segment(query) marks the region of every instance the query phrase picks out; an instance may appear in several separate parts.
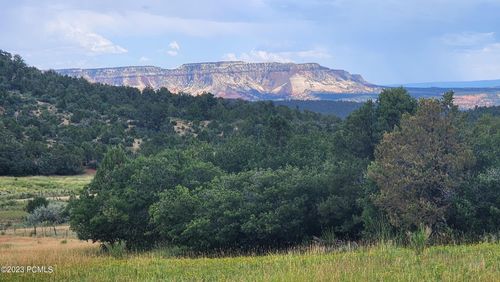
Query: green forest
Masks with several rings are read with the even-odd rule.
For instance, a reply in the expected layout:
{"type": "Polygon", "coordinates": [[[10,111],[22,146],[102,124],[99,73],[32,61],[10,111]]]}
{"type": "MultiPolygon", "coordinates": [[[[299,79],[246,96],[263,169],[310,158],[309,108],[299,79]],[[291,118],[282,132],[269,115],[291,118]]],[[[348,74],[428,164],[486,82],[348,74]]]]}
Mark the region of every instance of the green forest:
{"type": "Polygon", "coordinates": [[[95,178],[67,207],[71,227],[81,239],[113,244],[122,242],[130,249],[150,249],[164,244],[195,252],[222,250],[262,250],[283,248],[307,242],[313,239],[366,241],[388,239],[408,241],[408,233],[427,228],[432,243],[441,244],[476,241],[487,235],[498,235],[500,228],[500,107],[480,108],[461,112],[453,103],[453,92],[444,93],[441,99],[415,99],[403,88],[384,89],[376,101],[368,101],[344,118],[275,105],[271,102],[250,102],[217,98],[210,94],[195,96],[171,93],[166,89],[139,89],[95,84],[27,66],[21,57],[1,51],[0,56],[0,175],[72,175],[82,173],[85,168],[98,168],[95,178]]]}

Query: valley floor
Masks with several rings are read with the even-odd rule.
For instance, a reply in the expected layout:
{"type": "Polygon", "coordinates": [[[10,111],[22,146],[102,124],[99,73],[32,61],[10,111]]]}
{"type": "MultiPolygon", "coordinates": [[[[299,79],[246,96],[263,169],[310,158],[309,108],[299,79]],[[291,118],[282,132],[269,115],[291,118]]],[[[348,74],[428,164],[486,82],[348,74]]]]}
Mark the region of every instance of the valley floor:
{"type": "Polygon", "coordinates": [[[500,277],[500,243],[485,243],[470,245],[430,247],[418,258],[412,250],[386,245],[382,245],[345,252],[326,252],[316,249],[300,253],[292,251],[284,253],[254,256],[208,258],[179,258],[169,257],[167,253],[159,250],[145,253],[127,254],[120,258],[100,253],[98,245],[73,239],[51,238],[38,238],[7,235],[0,236],[0,265],[4,268],[0,280],[5,281],[24,281],[28,280],[47,281],[212,281],[372,281],[498,281],[500,277]],[[15,266],[24,267],[24,273],[5,273],[5,266],[15,266]],[[33,271],[33,265],[39,271],[52,273],[26,273],[29,265],[33,271]]]}

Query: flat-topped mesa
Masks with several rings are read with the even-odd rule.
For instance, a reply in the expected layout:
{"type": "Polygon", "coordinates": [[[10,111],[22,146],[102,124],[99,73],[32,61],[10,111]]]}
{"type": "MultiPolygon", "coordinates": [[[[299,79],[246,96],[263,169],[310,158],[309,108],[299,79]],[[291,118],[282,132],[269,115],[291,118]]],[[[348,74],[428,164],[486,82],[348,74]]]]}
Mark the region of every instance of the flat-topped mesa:
{"type": "Polygon", "coordinates": [[[333,70],[315,63],[307,63],[301,64],[268,62],[270,63],[247,63],[240,61],[224,61],[216,62],[184,64],[175,69],[164,69],[152,66],[137,66],[110,68],[88,69],[75,69],[57,70],[60,74],[84,78],[90,81],[114,85],[122,85],[136,87],[142,89],[146,87],[158,88],[165,87],[175,93],[181,92],[196,95],[208,92],[220,97],[249,99],[249,100],[272,99],[316,99],[315,93],[329,94],[348,93],[377,93],[381,88],[367,82],[359,75],[355,75],[343,70],[333,70]]]}
{"type": "Polygon", "coordinates": [[[84,77],[87,76],[93,78],[103,76],[103,77],[120,75],[125,76],[135,76],[139,73],[143,75],[154,75],[161,74],[165,71],[162,68],[154,66],[126,66],[124,67],[96,68],[92,69],[85,69],[77,68],[57,70],[55,71],[61,74],[71,76],[80,76],[84,77]]]}
{"type": "Polygon", "coordinates": [[[328,69],[329,68],[323,67],[316,63],[302,63],[304,64],[286,63],[267,62],[259,63],[248,63],[241,61],[223,61],[221,62],[193,63],[189,64],[184,64],[174,70],[199,71],[208,71],[225,73],[230,72],[266,71],[312,71],[324,69],[328,69]]]}

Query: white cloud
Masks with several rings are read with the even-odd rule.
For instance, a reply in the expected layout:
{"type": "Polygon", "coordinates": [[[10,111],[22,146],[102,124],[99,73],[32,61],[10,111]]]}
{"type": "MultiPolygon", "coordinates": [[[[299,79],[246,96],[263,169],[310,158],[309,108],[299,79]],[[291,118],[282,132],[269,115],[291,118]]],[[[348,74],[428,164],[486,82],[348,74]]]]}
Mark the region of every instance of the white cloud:
{"type": "Polygon", "coordinates": [[[228,53],[222,56],[224,60],[236,61],[255,62],[275,62],[286,63],[298,61],[309,60],[314,60],[327,58],[331,58],[331,55],[324,49],[319,48],[315,49],[300,51],[272,52],[261,50],[252,50],[248,52],[241,53],[239,56],[234,53],[228,53]]]}
{"type": "Polygon", "coordinates": [[[223,60],[230,61],[235,61],[239,60],[239,59],[235,53],[227,53],[222,56],[223,60]]]}
{"type": "Polygon", "coordinates": [[[178,54],[178,52],[174,50],[168,50],[167,53],[168,55],[173,56],[177,56],[178,54]]]}
{"type": "Polygon", "coordinates": [[[115,44],[108,39],[99,34],[92,31],[88,30],[83,27],[77,26],[60,21],[54,21],[49,23],[46,27],[49,33],[58,35],[63,39],[77,45],[82,48],[86,51],[92,54],[119,54],[128,52],[127,50],[119,45],[115,44]]]}
{"type": "Polygon", "coordinates": [[[173,50],[180,50],[180,46],[179,45],[176,41],[172,41],[169,45],[169,48],[173,50]]]}
{"type": "Polygon", "coordinates": [[[57,16],[59,20],[75,26],[82,26],[89,30],[105,30],[111,33],[117,34],[138,35],[154,35],[170,33],[179,33],[191,36],[202,37],[209,37],[219,35],[234,34],[238,34],[242,32],[247,32],[254,29],[255,24],[251,23],[232,21],[221,21],[205,19],[191,18],[186,18],[171,16],[165,16],[148,12],[131,10],[119,12],[100,12],[87,10],[69,9],[60,12],[57,16]]]}
{"type": "Polygon", "coordinates": [[[180,49],[180,45],[175,41],[173,41],[169,43],[169,50],[167,50],[167,54],[171,56],[177,56],[180,49]]]}

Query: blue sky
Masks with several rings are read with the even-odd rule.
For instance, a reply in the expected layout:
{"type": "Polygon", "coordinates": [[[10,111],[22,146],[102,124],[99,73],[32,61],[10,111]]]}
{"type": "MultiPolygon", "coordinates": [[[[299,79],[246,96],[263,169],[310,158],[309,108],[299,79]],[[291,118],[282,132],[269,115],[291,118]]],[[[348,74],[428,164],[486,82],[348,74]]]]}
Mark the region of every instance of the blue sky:
{"type": "Polygon", "coordinates": [[[255,0],[238,1],[234,0],[197,1],[193,0],[109,1],[104,0],[74,1],[3,1],[0,13],[0,49],[22,55],[27,63],[43,69],[55,68],[124,66],[129,65],[155,65],[172,69],[184,63],[229,60],[295,62],[316,62],[328,67],[361,74],[370,82],[381,84],[436,81],[500,79],[500,0],[255,0]]]}

